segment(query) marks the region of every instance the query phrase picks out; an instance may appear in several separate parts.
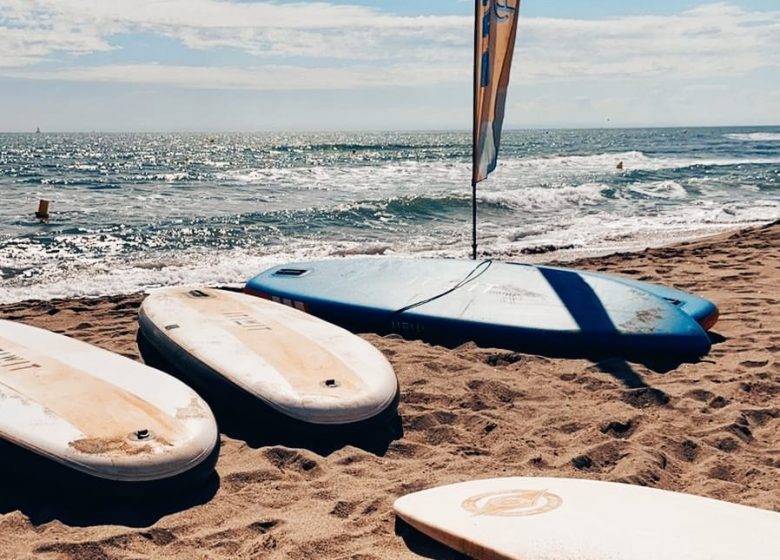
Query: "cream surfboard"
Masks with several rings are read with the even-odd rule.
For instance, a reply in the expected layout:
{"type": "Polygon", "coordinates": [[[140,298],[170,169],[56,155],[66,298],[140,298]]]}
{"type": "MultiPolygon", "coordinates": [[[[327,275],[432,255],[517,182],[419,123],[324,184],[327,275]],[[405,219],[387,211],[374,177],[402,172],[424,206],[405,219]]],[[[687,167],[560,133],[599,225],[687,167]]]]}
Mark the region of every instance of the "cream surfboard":
{"type": "Polygon", "coordinates": [[[696,496],[624,484],[573,479],[513,477],[472,481],[429,489],[399,498],[393,505],[397,516],[423,533],[462,553],[477,559],[554,560],[732,560],[739,558],[754,560],[775,560],[780,557],[780,513],[743,506],[696,496]]]}
{"type": "Polygon", "coordinates": [[[29,458],[39,466],[51,464],[53,470],[84,480],[111,482],[139,489],[141,483],[205,476],[211,473],[216,462],[218,434],[216,422],[209,407],[193,390],[171,376],[119,355],[50,331],[0,319],[0,434],[4,447],[29,458]]]}
{"type": "MultiPolygon", "coordinates": [[[[286,418],[309,425],[340,426],[357,424],[395,414],[398,389],[397,380],[392,367],[380,351],[356,335],[296,309],[240,293],[208,288],[194,289],[176,287],[154,291],[144,301],[139,312],[140,334],[177,373],[199,387],[217,383],[230,390],[236,389],[286,418]]],[[[222,399],[230,399],[223,390],[222,399]]]]}

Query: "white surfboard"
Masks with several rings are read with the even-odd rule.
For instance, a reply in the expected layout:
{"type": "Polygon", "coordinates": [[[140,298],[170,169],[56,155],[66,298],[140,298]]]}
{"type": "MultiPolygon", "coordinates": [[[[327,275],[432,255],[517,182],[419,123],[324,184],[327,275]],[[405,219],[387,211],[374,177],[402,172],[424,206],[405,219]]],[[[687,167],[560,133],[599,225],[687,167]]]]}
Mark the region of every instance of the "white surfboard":
{"type": "Polygon", "coordinates": [[[399,498],[394,505],[396,514],[414,528],[458,551],[477,559],[556,560],[733,560],[737,558],[755,560],[777,560],[780,556],[780,514],[696,496],[624,484],[574,479],[513,477],[472,481],[429,489],[399,498]]]}
{"type": "Polygon", "coordinates": [[[208,463],[209,473],[216,459],[217,425],[209,407],[193,390],[171,376],[119,355],[50,331],[0,319],[0,437],[14,445],[86,475],[100,479],[123,482],[153,481],[172,478],[208,463]]]}
{"type": "Polygon", "coordinates": [[[139,312],[140,333],[180,374],[204,378],[219,378],[251,395],[272,409],[296,421],[320,425],[339,425],[359,423],[378,416],[397,403],[397,380],[392,367],[380,351],[356,335],[296,309],[243,294],[216,289],[166,288],[154,292],[145,299],[139,312]]]}

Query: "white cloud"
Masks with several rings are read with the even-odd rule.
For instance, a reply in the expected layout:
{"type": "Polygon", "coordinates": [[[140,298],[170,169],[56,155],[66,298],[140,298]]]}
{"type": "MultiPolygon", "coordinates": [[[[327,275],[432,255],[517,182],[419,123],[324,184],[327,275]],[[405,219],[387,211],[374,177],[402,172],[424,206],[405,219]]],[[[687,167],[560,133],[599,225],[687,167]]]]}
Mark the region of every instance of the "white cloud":
{"type": "MultiPolygon", "coordinates": [[[[420,51],[413,45],[424,43],[431,56],[454,40],[464,45],[471,36],[452,32],[464,28],[465,18],[455,16],[435,17],[428,16],[410,17],[389,15],[368,7],[315,3],[284,4],[262,3],[243,3],[220,0],[116,0],[101,2],[90,0],[0,0],[0,28],[20,28],[36,33],[26,43],[47,44],[49,52],[61,51],[78,54],[85,52],[78,46],[72,46],[57,38],[58,33],[71,34],[77,31],[87,43],[102,41],[114,33],[145,31],[176,38],[192,49],[228,47],[265,57],[287,55],[369,60],[398,59],[420,51]],[[42,43],[37,38],[42,31],[49,34],[42,43]]],[[[6,43],[2,45],[12,52],[15,47],[30,51],[24,43],[6,43]]],[[[39,56],[46,53],[38,48],[39,56]]]]}
{"type": "Polygon", "coordinates": [[[377,68],[373,67],[353,68],[335,67],[302,69],[295,66],[271,65],[246,68],[220,67],[178,66],[154,64],[119,64],[90,67],[78,67],[55,70],[7,70],[1,74],[6,77],[39,80],[56,80],[94,82],[115,82],[156,84],[204,89],[241,89],[264,91],[295,90],[351,89],[355,88],[395,86],[414,80],[416,85],[433,85],[465,79],[467,74],[462,67],[451,66],[440,66],[432,70],[426,67],[422,68],[417,65],[407,65],[377,68]]]}
{"type": "Polygon", "coordinates": [[[727,4],[709,4],[672,16],[646,16],[618,17],[601,20],[531,19],[521,20],[519,58],[529,62],[524,71],[530,79],[542,80],[560,78],[591,78],[670,76],[687,77],[737,76],[758,69],[780,66],[780,12],[749,12],[727,4]]]}
{"type": "Polygon", "coordinates": [[[0,67],[30,66],[40,62],[56,52],[65,52],[78,55],[104,51],[113,49],[105,38],[112,32],[108,29],[100,30],[85,30],[68,22],[52,18],[50,13],[37,11],[27,4],[4,0],[0,0],[0,67]]]}
{"type": "MultiPolygon", "coordinates": [[[[215,0],[0,0],[0,75],[17,78],[140,82],[170,84],[196,88],[215,87],[250,89],[335,89],[364,86],[449,83],[469,80],[472,24],[470,17],[397,16],[366,7],[317,3],[282,4],[215,0]],[[131,66],[113,64],[88,68],[78,62],[79,55],[110,50],[113,34],[144,32],[174,38],[194,51],[191,58],[195,64],[199,52],[223,46],[254,56],[258,63],[244,68],[200,68],[193,66],[162,67],[153,60],[131,66]],[[60,61],[58,71],[44,71],[34,65],[46,61],[60,61]]],[[[565,80],[648,78],[689,80],[739,76],[761,69],[776,69],[780,64],[780,11],[750,12],[726,3],[709,4],[672,16],[625,16],[596,20],[521,18],[514,74],[515,82],[536,83],[565,80]]]]}

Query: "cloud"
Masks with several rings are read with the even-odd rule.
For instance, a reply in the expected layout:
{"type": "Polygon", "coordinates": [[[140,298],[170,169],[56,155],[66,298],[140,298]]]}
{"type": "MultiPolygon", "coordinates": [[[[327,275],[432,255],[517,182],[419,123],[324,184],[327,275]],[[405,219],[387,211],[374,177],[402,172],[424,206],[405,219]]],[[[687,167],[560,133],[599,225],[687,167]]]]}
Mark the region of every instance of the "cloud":
{"type": "MultiPolygon", "coordinates": [[[[218,87],[229,89],[338,89],[348,87],[467,82],[471,65],[471,17],[458,16],[401,16],[363,6],[310,3],[245,2],[218,0],[0,0],[0,75],[16,78],[157,83],[197,88],[218,87]],[[152,59],[133,65],[88,66],[79,62],[80,55],[113,50],[112,39],[114,35],[144,32],[175,39],[190,50],[191,65],[164,66],[152,59]],[[202,53],[218,48],[235,50],[257,61],[241,67],[206,68],[196,65],[202,53]],[[57,70],[43,69],[42,64],[57,62],[57,70]]],[[[596,20],[553,18],[521,18],[514,74],[515,82],[540,83],[568,80],[643,78],[705,79],[739,75],[780,66],[780,11],[751,12],[727,3],[714,3],[669,16],[619,16],[596,20]]]]}
{"type": "Polygon", "coordinates": [[[1,74],[6,77],[39,80],[49,80],[95,82],[111,82],[156,84],[203,89],[227,89],[269,91],[292,90],[339,90],[372,87],[394,87],[414,80],[416,85],[426,86],[463,80],[468,74],[464,68],[450,65],[438,67],[432,70],[414,65],[406,65],[378,68],[374,67],[354,68],[334,67],[302,69],[296,66],[272,65],[245,68],[192,66],[176,66],[156,64],[116,64],[91,67],[79,67],[51,70],[7,70],[1,74]]]}
{"type": "Polygon", "coordinates": [[[465,26],[464,18],[455,16],[435,17],[429,16],[407,17],[387,14],[368,7],[319,3],[277,4],[267,2],[249,3],[221,0],[114,0],[107,2],[84,0],[0,0],[0,30],[19,29],[36,33],[26,40],[20,36],[17,40],[0,43],[9,52],[21,49],[30,62],[47,54],[59,51],[71,54],[84,53],[83,45],[71,45],[59,35],[81,36],[85,44],[101,44],[113,34],[145,31],[179,39],[186,47],[201,50],[227,46],[259,57],[304,56],[366,60],[398,59],[420,51],[415,45],[424,44],[431,55],[454,41],[464,46],[470,36],[458,33],[465,26]]]}
{"type": "Polygon", "coordinates": [[[780,12],[748,12],[732,5],[720,3],[700,6],[677,15],[618,17],[601,20],[574,20],[541,18],[522,20],[519,58],[528,62],[525,72],[531,80],[584,78],[641,77],[699,77],[738,76],[759,69],[780,66],[780,12]]]}
{"type": "Polygon", "coordinates": [[[48,11],[37,9],[33,0],[29,1],[0,0],[0,68],[30,66],[45,60],[54,53],[61,52],[77,55],[106,51],[113,48],[105,38],[113,32],[110,28],[99,29],[84,29],[66,19],[58,18],[48,11]]]}

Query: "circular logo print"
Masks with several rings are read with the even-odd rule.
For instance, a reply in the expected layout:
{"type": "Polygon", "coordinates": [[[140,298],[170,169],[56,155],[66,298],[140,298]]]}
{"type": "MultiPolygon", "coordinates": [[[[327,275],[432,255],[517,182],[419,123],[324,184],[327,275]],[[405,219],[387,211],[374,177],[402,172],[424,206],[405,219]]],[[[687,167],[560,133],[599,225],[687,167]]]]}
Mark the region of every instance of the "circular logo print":
{"type": "Polygon", "coordinates": [[[504,516],[510,517],[517,516],[527,516],[541,514],[558,508],[563,502],[561,497],[546,490],[518,490],[499,491],[480,494],[464,500],[461,505],[463,509],[475,515],[504,516]]]}

